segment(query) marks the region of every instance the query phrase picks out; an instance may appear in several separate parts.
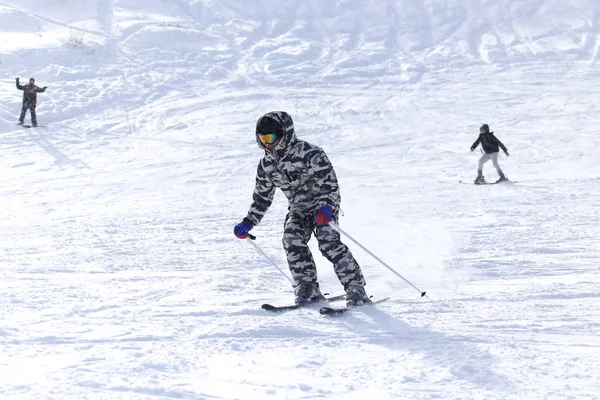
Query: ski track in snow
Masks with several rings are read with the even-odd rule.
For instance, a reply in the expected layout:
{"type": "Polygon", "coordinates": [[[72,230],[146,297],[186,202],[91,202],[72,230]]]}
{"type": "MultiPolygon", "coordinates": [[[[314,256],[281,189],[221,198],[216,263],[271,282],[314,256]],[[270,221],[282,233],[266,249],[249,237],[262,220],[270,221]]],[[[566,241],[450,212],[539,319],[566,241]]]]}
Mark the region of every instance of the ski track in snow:
{"type": "MultiPolygon", "coordinates": [[[[0,65],[5,89],[0,92],[0,222],[0,396],[4,399],[443,399],[596,399],[600,366],[599,189],[597,97],[592,89],[600,84],[597,59],[600,6],[594,1],[495,0],[482,5],[469,1],[352,1],[174,1],[88,0],[77,2],[0,0],[0,65]],[[291,113],[299,136],[326,149],[342,186],[343,229],[429,294],[426,300],[346,239],[366,275],[368,293],[393,300],[335,317],[322,317],[317,306],[274,315],[259,308],[262,303],[286,304],[294,299],[288,281],[247,243],[233,238],[232,227],[248,212],[259,154],[253,135],[256,119],[272,109],[291,113]],[[480,187],[456,183],[475,179],[479,152],[468,152],[481,123],[488,123],[511,152],[499,162],[514,183],[480,187]],[[50,88],[38,98],[38,120],[47,128],[27,129],[15,126],[22,96],[12,81],[16,75],[50,88]]],[[[287,272],[280,240],[287,203],[279,192],[264,221],[254,231],[258,245],[287,272]]],[[[335,295],[343,289],[313,243],[322,288],[335,295]]],[[[488,163],[484,172],[489,182],[497,177],[488,163]]]]}

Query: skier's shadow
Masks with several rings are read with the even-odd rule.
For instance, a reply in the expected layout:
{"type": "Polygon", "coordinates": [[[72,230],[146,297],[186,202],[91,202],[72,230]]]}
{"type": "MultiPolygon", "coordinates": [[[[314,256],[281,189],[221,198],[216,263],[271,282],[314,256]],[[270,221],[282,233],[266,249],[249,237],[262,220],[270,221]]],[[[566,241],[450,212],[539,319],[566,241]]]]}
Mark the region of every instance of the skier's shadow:
{"type": "Polygon", "coordinates": [[[68,156],[62,152],[51,143],[47,140],[47,135],[43,134],[39,135],[29,131],[32,129],[28,129],[28,134],[30,138],[46,152],[54,158],[56,164],[61,165],[68,165],[84,167],[84,168],[91,169],[87,164],[80,160],[73,159],[68,156]]]}
{"type": "Polygon", "coordinates": [[[487,351],[478,347],[476,343],[485,343],[485,341],[475,337],[450,334],[412,326],[402,320],[374,307],[358,311],[364,313],[368,319],[357,325],[361,318],[355,318],[349,315],[342,318],[351,317],[353,319],[346,324],[349,330],[355,334],[368,338],[368,343],[387,348],[391,350],[414,354],[420,353],[424,355],[423,362],[434,364],[450,373],[455,379],[468,381],[484,389],[500,393],[514,393],[517,389],[516,384],[508,377],[494,371],[494,365],[497,361],[495,357],[487,351]]]}

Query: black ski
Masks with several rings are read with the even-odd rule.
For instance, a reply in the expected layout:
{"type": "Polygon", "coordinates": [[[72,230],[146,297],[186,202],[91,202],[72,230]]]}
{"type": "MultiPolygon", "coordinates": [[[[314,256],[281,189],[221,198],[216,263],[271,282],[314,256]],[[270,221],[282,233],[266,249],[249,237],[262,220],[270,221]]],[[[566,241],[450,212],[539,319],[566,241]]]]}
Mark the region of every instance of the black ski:
{"type": "Polygon", "coordinates": [[[360,305],[348,307],[340,308],[324,307],[320,308],[319,313],[322,315],[338,315],[359,307],[368,305],[372,305],[380,303],[389,299],[390,299],[390,297],[386,297],[386,298],[379,299],[371,302],[360,305]]]}
{"type": "Polygon", "coordinates": [[[516,183],[516,182],[505,179],[507,180],[496,182],[489,182],[475,183],[467,182],[460,180],[459,179],[459,183],[467,184],[482,185],[492,185],[504,183],[516,183]]]}
{"type": "MultiPolygon", "coordinates": [[[[275,306],[270,304],[262,304],[261,308],[268,311],[277,312],[297,309],[301,308],[322,302],[320,301],[316,301],[314,302],[307,302],[299,304],[279,306],[275,306]]],[[[324,301],[332,301],[341,300],[345,298],[345,294],[339,295],[330,297],[326,297],[324,301]]]]}

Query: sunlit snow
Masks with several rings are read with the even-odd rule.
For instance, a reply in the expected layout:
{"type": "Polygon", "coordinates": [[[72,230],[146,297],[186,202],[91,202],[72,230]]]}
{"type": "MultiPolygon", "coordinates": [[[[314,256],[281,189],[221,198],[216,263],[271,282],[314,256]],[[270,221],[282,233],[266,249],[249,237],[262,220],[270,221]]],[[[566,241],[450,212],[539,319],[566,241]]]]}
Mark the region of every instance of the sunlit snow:
{"type": "MultiPolygon", "coordinates": [[[[600,397],[600,210],[599,99],[600,2],[594,0],[81,0],[1,0],[0,13],[0,398],[15,399],[589,399],[600,397]],[[262,114],[278,109],[292,115],[298,136],[325,149],[334,165],[341,187],[344,230],[430,296],[425,298],[346,238],[363,270],[369,294],[391,300],[334,318],[319,315],[317,306],[279,314],[267,313],[260,305],[293,303],[293,288],[272,263],[288,273],[281,240],[287,202],[280,192],[262,223],[252,231],[269,261],[246,241],[235,239],[232,228],[248,213],[260,151],[254,139],[255,123],[262,114]],[[487,123],[511,153],[499,162],[512,184],[481,186],[458,183],[474,181],[480,152],[468,151],[482,123],[487,123]],[[38,96],[38,129],[17,127],[22,95],[15,87],[15,76],[49,88],[38,96]]],[[[343,292],[332,268],[311,241],[323,290],[334,295],[343,292]]],[[[498,177],[489,162],[483,173],[492,182],[498,177]]]]}

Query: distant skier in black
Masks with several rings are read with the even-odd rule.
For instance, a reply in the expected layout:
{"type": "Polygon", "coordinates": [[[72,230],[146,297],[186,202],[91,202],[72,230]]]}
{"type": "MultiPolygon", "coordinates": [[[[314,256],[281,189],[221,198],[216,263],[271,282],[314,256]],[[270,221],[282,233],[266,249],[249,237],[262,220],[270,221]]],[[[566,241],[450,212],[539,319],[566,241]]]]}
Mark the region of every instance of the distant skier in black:
{"type": "Polygon", "coordinates": [[[478,175],[474,182],[476,184],[484,184],[486,183],[482,172],[484,164],[491,159],[496,170],[500,178],[496,182],[501,182],[507,180],[498,163],[498,157],[499,149],[500,147],[508,158],[509,154],[506,148],[494,134],[494,132],[490,132],[488,124],[483,124],[480,128],[480,133],[478,139],[473,144],[470,149],[472,153],[480,143],[481,144],[484,152],[483,156],[480,158],[478,166],[478,175]]]}
{"type": "Polygon", "coordinates": [[[42,88],[35,85],[35,79],[31,78],[28,85],[20,85],[18,76],[16,79],[16,86],[18,90],[24,90],[22,108],[19,120],[19,124],[23,124],[25,116],[27,109],[30,110],[32,126],[37,127],[37,119],[35,110],[37,101],[37,93],[43,93],[47,89],[47,85],[42,88]]]}

